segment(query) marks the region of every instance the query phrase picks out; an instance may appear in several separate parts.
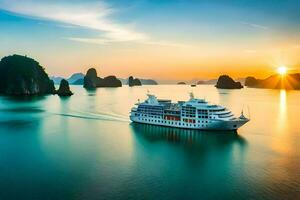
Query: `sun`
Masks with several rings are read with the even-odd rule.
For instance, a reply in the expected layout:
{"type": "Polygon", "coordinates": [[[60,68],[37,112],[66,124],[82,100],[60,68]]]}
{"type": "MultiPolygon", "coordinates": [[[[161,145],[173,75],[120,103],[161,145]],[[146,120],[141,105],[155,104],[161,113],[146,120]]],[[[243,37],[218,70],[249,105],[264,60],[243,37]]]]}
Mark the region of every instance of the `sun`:
{"type": "Polygon", "coordinates": [[[280,68],[279,66],[277,70],[278,74],[283,75],[285,75],[287,72],[287,67],[285,66],[280,66],[280,68]]]}

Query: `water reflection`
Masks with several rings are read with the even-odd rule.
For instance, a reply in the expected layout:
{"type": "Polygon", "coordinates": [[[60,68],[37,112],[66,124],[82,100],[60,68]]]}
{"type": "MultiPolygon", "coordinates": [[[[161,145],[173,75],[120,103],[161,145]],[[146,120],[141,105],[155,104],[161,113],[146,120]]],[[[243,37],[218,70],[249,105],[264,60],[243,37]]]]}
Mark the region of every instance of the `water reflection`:
{"type": "Polygon", "coordinates": [[[283,129],[286,128],[286,113],[287,95],[286,90],[280,90],[279,97],[279,108],[278,125],[278,129],[281,133],[283,129]]]}
{"type": "Polygon", "coordinates": [[[287,91],[283,89],[279,91],[278,107],[277,127],[275,131],[277,135],[276,136],[276,141],[275,139],[272,143],[272,148],[276,151],[282,153],[287,153],[291,151],[291,147],[289,143],[287,142],[289,139],[288,123],[287,116],[287,91]]]}
{"type": "Polygon", "coordinates": [[[230,102],[232,101],[232,95],[233,91],[232,90],[224,89],[217,89],[219,101],[222,104],[226,104],[226,105],[230,102]]]}
{"type": "Polygon", "coordinates": [[[38,107],[34,107],[24,106],[23,107],[9,108],[0,108],[0,112],[18,113],[40,113],[45,112],[45,110],[38,107]]]}
{"type": "Polygon", "coordinates": [[[88,96],[96,96],[97,88],[85,88],[86,93],[87,91],[88,96]]]}
{"type": "Polygon", "coordinates": [[[0,121],[0,128],[1,126],[0,132],[2,133],[2,130],[6,130],[4,132],[8,131],[6,132],[21,130],[28,128],[32,125],[34,121],[32,120],[13,119],[11,120],[0,121]]]}
{"type": "Polygon", "coordinates": [[[33,129],[38,127],[41,121],[40,117],[44,115],[46,111],[43,106],[43,100],[48,97],[32,96],[0,96],[0,133],[19,133],[17,132],[24,133],[29,131],[27,130],[33,129]]]}
{"type": "Polygon", "coordinates": [[[197,146],[212,147],[217,148],[221,146],[228,145],[235,143],[239,144],[241,147],[247,144],[246,140],[242,137],[238,135],[236,131],[210,131],[194,130],[174,128],[168,127],[148,125],[146,124],[131,123],[131,127],[137,137],[142,137],[147,141],[151,143],[160,142],[162,141],[170,143],[179,144],[186,146],[197,146]]]}
{"type": "Polygon", "coordinates": [[[9,102],[33,102],[46,99],[48,96],[52,96],[51,95],[39,96],[34,95],[30,96],[3,96],[3,98],[0,98],[9,102]]]}
{"type": "Polygon", "coordinates": [[[280,115],[285,115],[286,111],[286,97],[287,93],[286,95],[286,90],[280,90],[280,97],[279,101],[280,109],[280,115]]]}

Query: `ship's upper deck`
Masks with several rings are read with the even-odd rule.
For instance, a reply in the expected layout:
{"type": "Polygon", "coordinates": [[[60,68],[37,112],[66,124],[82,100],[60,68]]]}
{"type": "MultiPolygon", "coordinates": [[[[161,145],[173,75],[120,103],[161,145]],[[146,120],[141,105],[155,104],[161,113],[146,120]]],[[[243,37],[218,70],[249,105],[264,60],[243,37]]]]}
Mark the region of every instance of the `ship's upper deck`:
{"type": "Polygon", "coordinates": [[[138,103],[138,105],[149,106],[149,107],[156,106],[160,106],[165,108],[163,109],[174,110],[179,110],[183,107],[193,107],[197,109],[200,109],[207,110],[215,112],[226,113],[228,112],[225,107],[218,105],[210,103],[204,99],[201,99],[195,98],[193,94],[191,92],[190,96],[190,99],[187,101],[179,101],[176,103],[172,103],[172,101],[168,99],[157,99],[156,95],[148,94],[147,93],[148,99],[141,103],[138,103]]]}
{"type": "Polygon", "coordinates": [[[148,99],[141,103],[137,103],[138,107],[134,110],[137,112],[146,113],[153,115],[161,115],[180,116],[189,118],[210,119],[235,120],[234,114],[229,110],[223,106],[210,103],[204,99],[195,98],[191,92],[189,101],[179,101],[176,103],[172,103],[172,101],[168,99],[157,99],[155,95],[148,94],[148,99]]]}

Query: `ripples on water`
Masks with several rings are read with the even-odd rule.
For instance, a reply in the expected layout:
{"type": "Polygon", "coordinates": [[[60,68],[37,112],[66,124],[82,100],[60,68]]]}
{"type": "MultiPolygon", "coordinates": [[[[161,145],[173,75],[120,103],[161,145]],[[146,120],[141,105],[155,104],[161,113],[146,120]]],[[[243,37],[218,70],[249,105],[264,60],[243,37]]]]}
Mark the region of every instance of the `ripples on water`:
{"type": "Polygon", "coordinates": [[[218,90],[211,86],[202,85],[192,89],[188,86],[152,86],[112,88],[103,88],[87,91],[77,85],[71,88],[76,94],[68,99],[55,96],[17,98],[0,97],[0,199],[221,199],[298,199],[300,194],[300,154],[299,150],[300,140],[300,124],[298,119],[300,92],[256,89],[230,90],[218,90]],[[250,107],[251,121],[236,132],[212,132],[189,130],[130,123],[128,116],[130,109],[137,100],[146,98],[147,89],[161,98],[170,98],[176,100],[187,100],[189,91],[194,90],[195,96],[205,98],[210,101],[227,106],[238,115],[243,108],[250,107]]]}

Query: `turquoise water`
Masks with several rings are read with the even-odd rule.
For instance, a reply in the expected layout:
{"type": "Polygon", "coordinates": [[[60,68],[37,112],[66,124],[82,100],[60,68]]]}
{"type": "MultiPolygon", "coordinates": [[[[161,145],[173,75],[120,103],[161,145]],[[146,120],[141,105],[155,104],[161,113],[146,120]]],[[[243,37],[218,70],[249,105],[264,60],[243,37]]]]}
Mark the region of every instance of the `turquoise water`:
{"type": "Polygon", "coordinates": [[[92,91],[87,91],[78,86],[71,87],[75,94],[70,98],[61,98],[54,96],[23,98],[0,97],[0,199],[160,199],[300,199],[300,137],[299,106],[300,91],[288,91],[256,89],[230,90],[218,90],[211,86],[198,86],[194,88],[179,85],[169,86],[146,86],[131,88],[103,88],[92,91]],[[229,132],[210,132],[183,130],[130,123],[128,117],[130,109],[138,99],[144,100],[148,89],[160,98],[170,98],[174,100],[187,100],[189,92],[193,90],[196,97],[203,97],[212,102],[227,106],[238,115],[244,106],[245,114],[249,105],[251,121],[240,129],[237,134],[229,132]]]}

